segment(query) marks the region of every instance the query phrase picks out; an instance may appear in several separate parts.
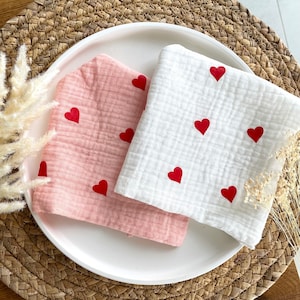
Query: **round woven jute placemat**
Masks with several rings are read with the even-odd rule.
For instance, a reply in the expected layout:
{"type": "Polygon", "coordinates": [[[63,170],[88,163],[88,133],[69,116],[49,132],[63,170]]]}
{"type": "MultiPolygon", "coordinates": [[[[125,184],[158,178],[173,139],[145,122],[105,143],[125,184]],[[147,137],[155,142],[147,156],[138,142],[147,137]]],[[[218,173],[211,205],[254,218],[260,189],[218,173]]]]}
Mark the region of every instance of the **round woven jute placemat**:
{"type": "MultiPolygon", "coordinates": [[[[300,69],[288,50],[275,33],[236,1],[226,0],[196,0],[192,1],[150,0],[99,1],[95,0],[37,0],[17,17],[11,20],[2,28],[0,38],[0,48],[13,60],[20,45],[25,43],[28,48],[28,54],[31,58],[32,76],[44,71],[66,50],[81,39],[106,28],[124,23],[145,21],[164,22],[185,26],[210,35],[230,48],[244,60],[256,74],[299,96],[300,92],[300,69]]],[[[253,252],[244,248],[221,266],[204,275],[187,281],[169,285],[149,286],[135,285],[116,282],[91,273],[77,265],[66,257],[51,244],[37,226],[28,209],[18,213],[0,216],[0,279],[24,299],[253,299],[265,292],[280,276],[292,261],[294,254],[282,234],[270,218],[265,228],[262,240],[253,252]]]]}

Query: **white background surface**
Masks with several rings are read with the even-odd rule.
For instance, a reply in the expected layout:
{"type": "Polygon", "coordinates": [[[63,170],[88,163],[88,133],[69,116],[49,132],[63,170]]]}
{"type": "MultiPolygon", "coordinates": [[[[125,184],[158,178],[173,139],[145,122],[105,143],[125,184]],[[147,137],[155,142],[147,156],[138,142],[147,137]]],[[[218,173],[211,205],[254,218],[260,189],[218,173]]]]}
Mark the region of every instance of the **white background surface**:
{"type": "MultiPolygon", "coordinates": [[[[300,0],[240,0],[240,4],[241,3],[250,10],[251,13],[262,20],[266,24],[272,28],[279,36],[283,40],[285,44],[289,49],[291,53],[300,64],[300,0]]],[[[296,267],[297,267],[299,275],[300,277],[300,250],[295,258],[296,267]]]]}

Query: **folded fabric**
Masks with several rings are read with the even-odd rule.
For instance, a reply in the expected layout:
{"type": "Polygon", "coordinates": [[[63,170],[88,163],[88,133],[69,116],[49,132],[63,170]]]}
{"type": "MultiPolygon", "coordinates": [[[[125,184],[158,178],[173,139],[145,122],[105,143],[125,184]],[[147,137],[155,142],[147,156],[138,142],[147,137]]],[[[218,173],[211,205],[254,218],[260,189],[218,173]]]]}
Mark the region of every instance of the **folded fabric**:
{"type": "Polygon", "coordinates": [[[56,129],[57,135],[44,150],[40,167],[39,175],[51,178],[50,183],[35,190],[33,194],[33,210],[38,213],[50,213],[97,224],[121,231],[129,235],[148,239],[175,246],[180,246],[185,237],[189,218],[169,213],[145,204],[121,196],[114,193],[113,189],[140,116],[145,106],[149,82],[148,78],[105,55],[100,55],[62,79],[58,84],[55,98],[59,104],[52,114],[49,127],[56,129]]]}
{"type": "Polygon", "coordinates": [[[182,214],[208,225],[221,229],[248,247],[254,248],[261,238],[271,204],[257,207],[244,200],[247,195],[245,186],[251,179],[255,181],[260,176],[266,180],[265,193],[274,194],[279,174],[282,168],[283,162],[276,159],[276,151],[282,147],[289,136],[300,128],[300,104],[299,99],[267,81],[252,74],[241,71],[177,45],[170,45],[163,49],[149,90],[147,104],[126,157],[115,188],[116,192],[170,212],[182,214]]]}

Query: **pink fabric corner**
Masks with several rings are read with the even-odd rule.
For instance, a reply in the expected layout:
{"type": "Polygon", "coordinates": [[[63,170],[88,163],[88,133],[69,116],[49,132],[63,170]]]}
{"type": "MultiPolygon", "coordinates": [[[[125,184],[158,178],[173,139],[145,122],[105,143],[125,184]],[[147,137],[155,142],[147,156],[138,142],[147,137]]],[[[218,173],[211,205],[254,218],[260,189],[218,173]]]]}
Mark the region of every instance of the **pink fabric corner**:
{"type": "Polygon", "coordinates": [[[44,186],[37,188],[33,193],[32,207],[36,213],[50,213],[97,224],[118,230],[133,236],[139,237],[175,246],[181,245],[186,234],[188,222],[188,218],[177,214],[172,214],[114,193],[114,187],[128,149],[133,134],[145,106],[149,83],[149,79],[105,55],[100,55],[70,74],[60,81],[57,87],[56,100],[60,105],[53,111],[50,122],[50,128],[54,128],[57,132],[57,136],[46,147],[43,153],[43,162],[39,175],[51,177],[51,182],[44,186]]]}

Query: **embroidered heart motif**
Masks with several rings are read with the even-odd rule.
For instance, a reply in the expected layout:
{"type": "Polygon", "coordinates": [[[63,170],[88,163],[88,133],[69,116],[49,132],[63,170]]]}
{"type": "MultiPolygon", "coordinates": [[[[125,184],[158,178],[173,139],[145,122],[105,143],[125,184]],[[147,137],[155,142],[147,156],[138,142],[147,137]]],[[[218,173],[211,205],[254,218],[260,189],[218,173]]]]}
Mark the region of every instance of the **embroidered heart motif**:
{"type": "Polygon", "coordinates": [[[70,112],[66,112],[65,115],[64,115],[67,120],[74,122],[79,123],[80,112],[79,112],[78,108],[74,107],[72,108],[71,108],[70,112]]]}
{"type": "Polygon", "coordinates": [[[182,173],[182,169],[179,167],[175,167],[173,171],[169,172],[168,175],[169,179],[176,182],[181,183],[182,173]]]}
{"type": "Polygon", "coordinates": [[[247,131],[248,136],[256,143],[257,143],[262,136],[264,132],[264,131],[263,127],[259,126],[255,128],[249,128],[247,131]]]}
{"type": "Polygon", "coordinates": [[[234,186],[228,186],[230,187],[221,189],[221,192],[222,196],[232,203],[236,195],[237,191],[236,187],[234,186]]]}
{"type": "Polygon", "coordinates": [[[108,184],[106,180],[100,180],[98,184],[93,186],[93,191],[95,192],[103,195],[106,196],[108,187],[108,184]]]}
{"type": "Polygon", "coordinates": [[[143,75],[139,75],[138,77],[132,80],[132,82],[133,86],[134,86],[143,90],[145,90],[147,80],[145,76],[143,75]]]}
{"type": "Polygon", "coordinates": [[[40,164],[38,175],[39,176],[47,177],[47,165],[46,161],[42,161],[40,164]]]}
{"type": "Polygon", "coordinates": [[[217,67],[212,67],[210,68],[210,72],[214,77],[218,82],[220,78],[224,75],[226,71],[225,67],[221,66],[217,67]]]}
{"type": "Polygon", "coordinates": [[[126,142],[131,143],[132,139],[134,135],[134,130],[131,128],[127,128],[126,131],[119,134],[120,139],[126,142]]]}
{"type": "Polygon", "coordinates": [[[197,119],[194,123],[195,128],[204,135],[208,128],[209,128],[210,122],[208,119],[203,119],[202,121],[198,120],[197,119]]]}

